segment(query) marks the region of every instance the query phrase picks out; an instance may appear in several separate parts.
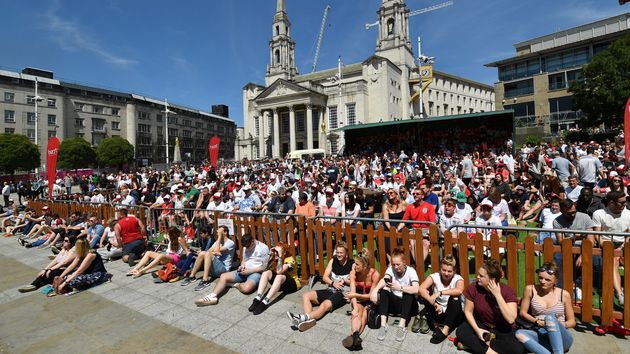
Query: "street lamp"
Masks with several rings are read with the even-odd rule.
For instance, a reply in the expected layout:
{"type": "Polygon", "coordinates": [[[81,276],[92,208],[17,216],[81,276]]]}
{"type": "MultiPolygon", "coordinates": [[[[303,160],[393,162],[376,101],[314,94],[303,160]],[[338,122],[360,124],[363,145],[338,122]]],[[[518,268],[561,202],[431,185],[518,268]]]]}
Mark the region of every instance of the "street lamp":
{"type": "MultiPolygon", "coordinates": [[[[41,157],[41,154],[40,149],[38,143],[38,102],[43,101],[42,97],[38,95],[38,79],[36,76],[35,81],[35,95],[34,100],[35,110],[34,114],[35,120],[35,144],[37,147],[41,157]]],[[[35,174],[37,179],[39,178],[39,165],[35,170],[35,174]]]]}
{"type": "Polygon", "coordinates": [[[165,129],[166,149],[166,162],[167,168],[169,165],[169,145],[168,120],[168,115],[170,112],[173,116],[177,114],[173,111],[169,110],[167,99],[165,98],[164,102],[165,110],[161,112],[165,113],[165,129]]]}

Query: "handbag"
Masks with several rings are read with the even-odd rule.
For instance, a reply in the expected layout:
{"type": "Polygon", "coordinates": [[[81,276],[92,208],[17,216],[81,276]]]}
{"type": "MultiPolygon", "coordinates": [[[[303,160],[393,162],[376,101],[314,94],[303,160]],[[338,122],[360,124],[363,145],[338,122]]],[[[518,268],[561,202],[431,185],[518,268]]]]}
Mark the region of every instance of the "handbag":
{"type": "Polygon", "coordinates": [[[370,329],[379,329],[381,326],[380,315],[375,305],[369,305],[367,311],[368,311],[368,315],[367,324],[370,329]]]}

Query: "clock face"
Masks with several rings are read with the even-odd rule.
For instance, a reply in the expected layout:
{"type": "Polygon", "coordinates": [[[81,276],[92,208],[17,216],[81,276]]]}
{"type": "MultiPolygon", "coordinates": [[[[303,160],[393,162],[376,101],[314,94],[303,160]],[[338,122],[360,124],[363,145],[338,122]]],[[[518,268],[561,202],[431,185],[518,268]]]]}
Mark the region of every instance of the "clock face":
{"type": "Polygon", "coordinates": [[[425,69],[421,70],[420,74],[422,77],[426,77],[429,76],[430,72],[428,69],[425,69]]]}

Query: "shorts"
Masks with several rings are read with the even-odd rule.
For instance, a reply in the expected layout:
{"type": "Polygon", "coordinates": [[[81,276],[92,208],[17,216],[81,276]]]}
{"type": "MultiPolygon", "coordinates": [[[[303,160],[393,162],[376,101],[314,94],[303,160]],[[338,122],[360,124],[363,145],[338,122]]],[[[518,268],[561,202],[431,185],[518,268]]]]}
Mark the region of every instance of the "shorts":
{"type": "MultiPolygon", "coordinates": [[[[298,290],[297,285],[295,279],[289,276],[286,276],[285,280],[280,287],[280,292],[281,290],[284,294],[288,294],[296,292],[298,290]]],[[[271,278],[270,283],[273,283],[275,279],[276,275],[275,273],[271,278]]]]}
{"type": "Polygon", "coordinates": [[[167,253],[167,255],[171,260],[173,264],[177,264],[180,260],[180,256],[176,253],[167,253]]]}
{"type": "Polygon", "coordinates": [[[261,273],[253,273],[246,276],[240,275],[237,271],[233,271],[234,279],[234,283],[238,283],[249,282],[255,284],[256,286],[259,284],[261,277],[261,273]]]}
{"type": "Polygon", "coordinates": [[[320,305],[326,300],[331,301],[332,305],[331,312],[335,310],[344,306],[347,302],[342,291],[332,290],[331,291],[331,288],[316,290],[317,300],[320,305]]]}
{"type": "Polygon", "coordinates": [[[210,275],[215,278],[217,278],[223,273],[227,272],[227,268],[226,268],[224,263],[220,261],[217,257],[213,257],[210,271],[210,275]]]}
{"type": "Polygon", "coordinates": [[[145,250],[145,244],[143,239],[139,239],[141,240],[135,240],[129,243],[123,245],[122,252],[122,257],[127,256],[133,253],[134,254],[138,257],[142,256],[141,255],[145,250]]]}

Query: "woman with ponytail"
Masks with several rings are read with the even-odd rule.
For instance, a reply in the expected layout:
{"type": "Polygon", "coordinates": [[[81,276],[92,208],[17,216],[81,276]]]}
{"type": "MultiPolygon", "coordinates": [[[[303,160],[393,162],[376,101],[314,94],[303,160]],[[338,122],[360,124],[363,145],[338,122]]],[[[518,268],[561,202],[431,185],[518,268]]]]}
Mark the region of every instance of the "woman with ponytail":
{"type": "Polygon", "coordinates": [[[475,354],[488,353],[512,353],[517,354],[524,353],[524,346],[515,338],[515,322],[518,314],[516,293],[508,285],[499,283],[503,275],[499,262],[494,259],[487,259],[477,270],[476,282],[469,285],[464,292],[465,300],[464,313],[466,320],[457,330],[458,347],[462,347],[475,354]]]}
{"type": "Polygon", "coordinates": [[[352,307],[351,328],[352,334],[344,339],[342,343],[348,350],[358,350],[362,349],[360,336],[364,329],[368,319],[368,305],[370,301],[370,292],[373,284],[378,283],[380,276],[379,272],[370,265],[371,254],[367,248],[363,248],[354,258],[354,267],[350,274],[350,291],[346,294],[346,298],[350,300],[352,307]]]}

